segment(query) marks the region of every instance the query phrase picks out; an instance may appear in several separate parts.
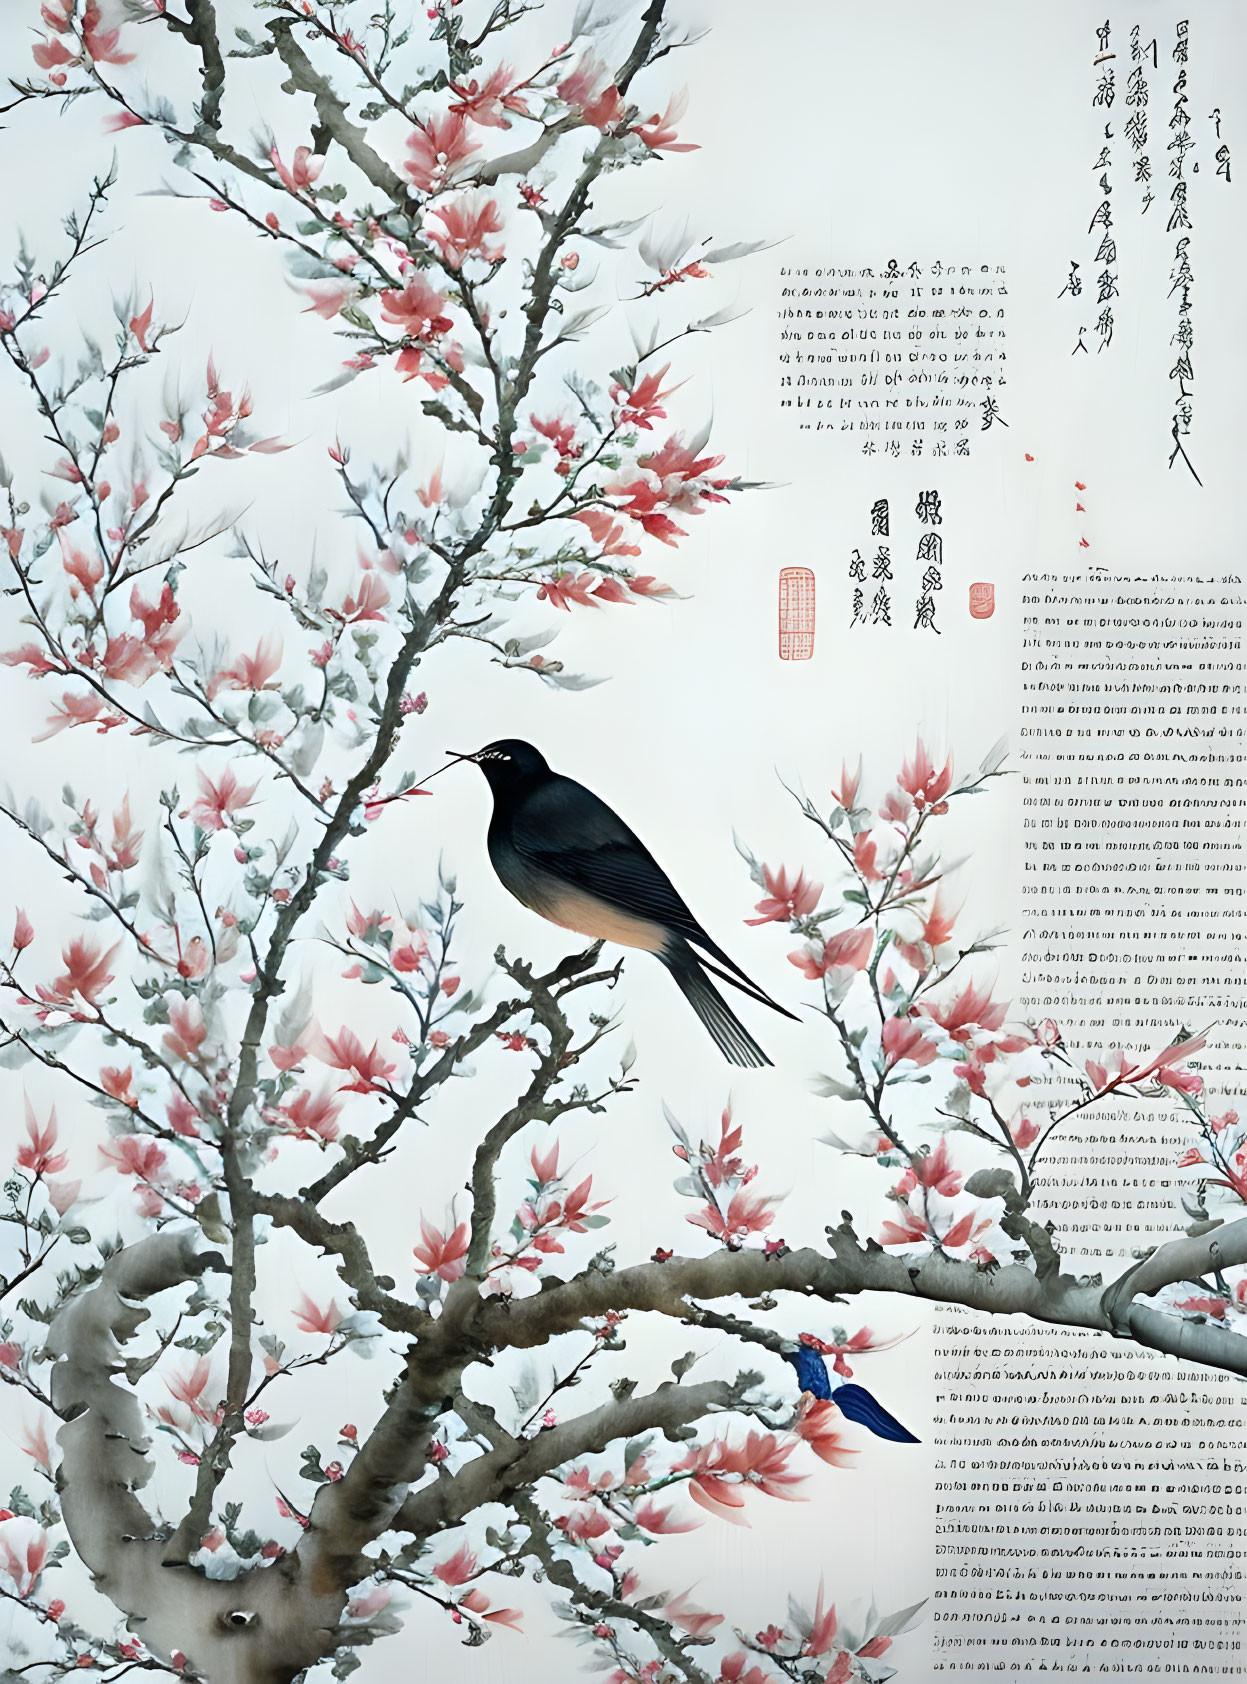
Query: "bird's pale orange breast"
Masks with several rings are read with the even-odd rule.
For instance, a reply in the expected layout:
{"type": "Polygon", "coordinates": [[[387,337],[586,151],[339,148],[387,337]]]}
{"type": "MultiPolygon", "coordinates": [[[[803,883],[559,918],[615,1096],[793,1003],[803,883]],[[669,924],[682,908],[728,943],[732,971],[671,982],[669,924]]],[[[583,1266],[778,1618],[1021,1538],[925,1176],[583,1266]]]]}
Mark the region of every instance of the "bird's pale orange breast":
{"type": "Polygon", "coordinates": [[[530,888],[528,903],[534,911],[560,926],[595,940],[604,940],[653,953],[661,952],[667,940],[667,933],[661,925],[612,907],[590,894],[548,880],[541,887],[538,897],[530,888]]]}

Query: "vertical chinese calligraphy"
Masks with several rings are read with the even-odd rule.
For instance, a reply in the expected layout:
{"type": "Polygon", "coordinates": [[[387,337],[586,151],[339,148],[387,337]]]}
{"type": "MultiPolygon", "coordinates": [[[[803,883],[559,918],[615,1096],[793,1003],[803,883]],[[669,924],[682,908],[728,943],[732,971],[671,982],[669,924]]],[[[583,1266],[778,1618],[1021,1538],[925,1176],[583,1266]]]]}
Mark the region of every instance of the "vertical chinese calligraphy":
{"type": "MultiPolygon", "coordinates": [[[[892,588],[895,584],[890,508],[888,498],[879,498],[872,504],[870,514],[870,537],[876,544],[874,555],[869,557],[857,546],[850,553],[848,575],[852,590],[851,626],[892,626],[892,588]]],[[[943,589],[943,540],[937,529],[943,522],[941,493],[934,488],[919,491],[914,510],[920,524],[931,529],[920,533],[916,553],[919,575],[913,629],[941,633],[936,621],[936,594],[943,589]]]]}
{"type": "MultiPolygon", "coordinates": [[[[942,571],[943,563],[942,535],[934,530],[921,534],[917,550],[917,561],[923,568],[916,608],[915,629],[927,629],[939,635],[939,629],[935,622],[936,614],[935,593],[943,589],[942,571]]],[[[920,492],[915,508],[919,521],[933,528],[942,524],[942,500],[939,492],[934,489],[920,492]]]]}
{"type": "MultiPolygon", "coordinates": [[[[1177,354],[1168,379],[1177,382],[1171,431],[1174,446],[1168,460],[1171,468],[1179,455],[1197,483],[1201,483],[1187,449],[1193,418],[1194,367],[1193,363],[1194,323],[1192,308],[1193,277],[1190,232],[1179,232],[1170,277],[1170,296],[1177,298],[1177,321],[1173,340],[1177,354]]],[[[1191,134],[1186,69],[1189,53],[1189,21],[1184,19],[1177,24],[1172,56],[1178,70],[1174,88],[1175,102],[1169,128],[1174,132],[1168,148],[1171,152],[1170,175],[1173,181],[1167,231],[1189,231],[1192,227],[1188,206],[1187,155],[1196,145],[1191,134]]]]}
{"type": "MultiPolygon", "coordinates": [[[[1057,297],[1077,304],[1079,324],[1071,355],[1088,354],[1091,333],[1098,337],[1100,353],[1110,348],[1120,307],[1121,285],[1114,193],[1116,187],[1113,112],[1119,93],[1128,113],[1123,129],[1141,217],[1164,196],[1168,205],[1164,295],[1172,322],[1167,363],[1169,468],[1181,461],[1196,484],[1203,484],[1194,464],[1191,442],[1195,415],[1195,220],[1209,202],[1208,194],[1231,184],[1230,142],[1222,136],[1222,107],[1214,106],[1207,117],[1215,141],[1214,168],[1200,176],[1200,149],[1205,143],[1197,134],[1188,81],[1192,44],[1190,19],[1175,21],[1169,58],[1175,68],[1163,155],[1167,162],[1168,192],[1165,196],[1156,180],[1161,136],[1152,134],[1151,107],[1163,94],[1163,30],[1148,40],[1137,23],[1129,31],[1129,70],[1119,82],[1111,17],[1094,29],[1090,106],[1096,117],[1098,154],[1092,166],[1097,177],[1098,201],[1087,230],[1098,241],[1086,279],[1081,258],[1072,257],[1057,297]]],[[[1146,290],[1141,284],[1129,291],[1142,297],[1146,290]]],[[[996,420],[984,410],[984,428],[996,420]]]]}

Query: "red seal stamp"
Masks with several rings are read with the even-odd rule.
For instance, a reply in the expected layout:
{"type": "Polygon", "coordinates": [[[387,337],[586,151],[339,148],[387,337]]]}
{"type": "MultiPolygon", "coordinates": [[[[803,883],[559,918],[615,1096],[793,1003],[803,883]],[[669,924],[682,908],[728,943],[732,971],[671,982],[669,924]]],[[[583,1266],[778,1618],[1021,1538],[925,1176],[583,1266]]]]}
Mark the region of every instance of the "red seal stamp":
{"type": "Polygon", "coordinates": [[[995,590],[993,582],[976,582],[969,585],[969,610],[972,618],[983,620],[991,618],[995,610],[995,590]]]}
{"type": "Polygon", "coordinates": [[[814,648],[815,622],[815,577],[810,569],[803,567],[786,567],[780,570],[778,613],[779,639],[779,656],[781,660],[801,660],[811,658],[814,648]]]}

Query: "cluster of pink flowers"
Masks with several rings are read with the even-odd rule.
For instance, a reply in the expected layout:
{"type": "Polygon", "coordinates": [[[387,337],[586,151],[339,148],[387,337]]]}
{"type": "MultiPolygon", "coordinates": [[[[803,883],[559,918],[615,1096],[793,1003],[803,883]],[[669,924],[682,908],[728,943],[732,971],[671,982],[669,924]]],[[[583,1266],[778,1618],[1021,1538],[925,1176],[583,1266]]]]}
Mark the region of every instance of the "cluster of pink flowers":
{"type": "Polygon", "coordinates": [[[484,1592],[477,1588],[463,1592],[462,1587],[488,1569],[479,1568],[477,1555],[465,1543],[451,1555],[434,1564],[431,1575],[449,1590],[462,1592],[446,1604],[456,1624],[461,1622],[464,1610],[473,1617],[522,1632],[522,1612],[514,1608],[493,1608],[484,1592]]]}
{"type": "Polygon", "coordinates": [[[707,503],[728,501],[724,494],[733,484],[731,477],[712,477],[712,470],[724,460],[721,455],[698,456],[678,434],[670,436],[660,448],[636,458],[635,463],[621,471],[618,477],[604,488],[604,494],[614,499],[619,510],[637,522],[647,534],[671,545],[687,533],[672,516],[685,517],[701,513],[707,503]]]}
{"type": "Polygon", "coordinates": [[[677,1178],[675,1188],[684,1195],[704,1201],[700,1209],[685,1218],[689,1223],[702,1228],[730,1249],[740,1249],[753,1234],[764,1234],[774,1221],[776,1198],[748,1190],[757,1174],[758,1165],[747,1165],[740,1155],[743,1133],[741,1126],[733,1123],[730,1102],[721,1113],[719,1139],[714,1145],[703,1140],[696,1146],[669,1111],[666,1118],[677,1140],[672,1153],[688,1167],[688,1173],[677,1178]]]}
{"type": "Polygon", "coordinates": [[[610,1219],[600,1214],[609,1200],[591,1201],[593,1177],[589,1175],[571,1187],[559,1165],[560,1147],[555,1140],[544,1151],[535,1145],[530,1152],[530,1195],[520,1203],[511,1226],[508,1246],[496,1243],[492,1248],[485,1292],[505,1295],[513,1291],[515,1269],[534,1277],[550,1256],[563,1253],[565,1239],[605,1224],[610,1219]]]}
{"type": "Polygon", "coordinates": [[[136,55],[120,50],[120,27],[104,28],[100,5],[94,0],[88,0],[76,31],[74,0],[43,0],[40,9],[43,22],[53,33],[38,40],[32,50],[36,65],[48,74],[48,80],[56,87],[65,87],[68,71],[85,63],[121,65],[130,63],[136,55]]]}
{"type": "Polygon", "coordinates": [[[898,1205],[899,1220],[884,1222],[880,1234],[880,1244],[903,1246],[933,1243],[950,1250],[971,1244],[991,1227],[993,1219],[969,1210],[955,1220],[946,1220],[947,1204],[962,1192],[963,1176],[953,1165],[946,1136],[942,1136],[934,1150],[917,1158],[887,1195],[898,1205]]]}

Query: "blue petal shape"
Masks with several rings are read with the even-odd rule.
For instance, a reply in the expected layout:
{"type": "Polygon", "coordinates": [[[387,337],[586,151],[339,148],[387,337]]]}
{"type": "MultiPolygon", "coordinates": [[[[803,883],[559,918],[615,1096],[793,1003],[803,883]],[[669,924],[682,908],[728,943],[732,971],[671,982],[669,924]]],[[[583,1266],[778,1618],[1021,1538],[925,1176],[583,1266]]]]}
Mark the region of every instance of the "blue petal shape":
{"type": "Polygon", "coordinates": [[[903,1426],[863,1387],[854,1383],[845,1383],[835,1389],[834,1401],[846,1418],[865,1427],[873,1434],[887,1440],[903,1443],[919,1443],[918,1439],[903,1426]]]}

